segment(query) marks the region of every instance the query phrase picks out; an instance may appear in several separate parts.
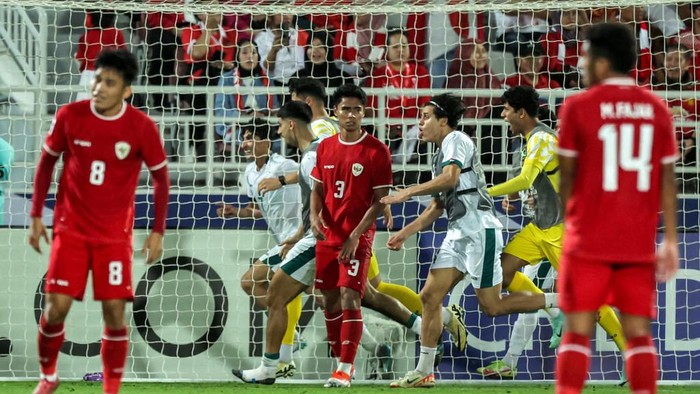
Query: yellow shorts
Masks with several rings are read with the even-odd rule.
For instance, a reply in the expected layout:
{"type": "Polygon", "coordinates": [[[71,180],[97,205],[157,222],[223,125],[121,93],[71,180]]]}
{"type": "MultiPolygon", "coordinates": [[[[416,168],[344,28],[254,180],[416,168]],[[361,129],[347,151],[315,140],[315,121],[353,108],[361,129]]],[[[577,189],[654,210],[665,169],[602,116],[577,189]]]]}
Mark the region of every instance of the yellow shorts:
{"type": "Polygon", "coordinates": [[[370,263],[368,270],[367,279],[370,281],[376,277],[380,273],[376,256],[374,252],[372,252],[370,263]]]}
{"type": "Polygon", "coordinates": [[[526,261],[532,265],[539,263],[543,259],[549,260],[554,268],[558,270],[562,248],[563,232],[564,229],[563,224],[556,225],[547,229],[542,229],[531,223],[526,226],[517,234],[510,241],[503,250],[503,253],[512,255],[526,261]]]}

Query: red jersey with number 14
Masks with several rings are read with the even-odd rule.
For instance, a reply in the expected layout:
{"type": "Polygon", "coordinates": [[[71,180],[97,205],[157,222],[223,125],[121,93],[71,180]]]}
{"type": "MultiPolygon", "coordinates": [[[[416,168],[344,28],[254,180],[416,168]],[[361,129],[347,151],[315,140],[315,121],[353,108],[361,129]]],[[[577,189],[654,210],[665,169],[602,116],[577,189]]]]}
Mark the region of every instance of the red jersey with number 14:
{"type": "Polygon", "coordinates": [[[146,115],[125,102],[120,113],[109,118],[98,114],[89,99],[69,104],[60,108],[55,117],[44,145],[45,151],[54,156],[63,155],[64,165],[59,184],[54,215],[54,233],[64,232],[96,242],[122,242],[130,240],[134,219],[134,198],[142,162],[151,170],[157,170],[167,164],[162,141],[155,123],[146,115]]]}
{"type": "MultiPolygon", "coordinates": [[[[322,212],[323,218],[328,227],[325,231],[326,243],[330,245],[342,245],[362,219],[367,211],[374,204],[374,189],[392,187],[393,180],[391,168],[391,157],[387,146],[371,135],[364,133],[358,141],[350,143],[342,141],[339,134],[323,139],[318,148],[316,165],[313,169],[311,176],[315,181],[323,184],[325,208],[322,212]]],[[[374,230],[374,224],[370,230],[374,230]]]]}
{"type": "Polygon", "coordinates": [[[590,259],[622,263],[629,262],[655,262],[655,242],[659,217],[661,190],[661,164],[674,162],[678,158],[672,119],[666,105],[649,90],[636,86],[632,78],[613,78],[565,101],[560,118],[559,151],[562,156],[577,157],[577,164],[572,194],[565,208],[564,254],[590,259]]]}

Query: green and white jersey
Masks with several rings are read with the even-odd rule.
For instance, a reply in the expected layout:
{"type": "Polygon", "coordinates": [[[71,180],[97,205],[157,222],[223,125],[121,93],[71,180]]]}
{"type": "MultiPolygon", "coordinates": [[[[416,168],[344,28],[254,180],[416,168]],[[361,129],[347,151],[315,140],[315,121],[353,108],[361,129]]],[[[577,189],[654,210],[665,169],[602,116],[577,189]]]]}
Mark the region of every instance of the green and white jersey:
{"type": "Polygon", "coordinates": [[[311,126],[314,136],[320,139],[326,138],[334,135],[340,132],[339,123],[333,118],[328,117],[326,118],[318,119],[311,122],[311,126]]]}
{"type": "Polygon", "coordinates": [[[301,190],[302,210],[302,220],[305,234],[310,228],[310,205],[311,193],[314,183],[314,182],[311,178],[311,173],[316,164],[317,149],[320,143],[321,139],[317,137],[302,153],[299,168],[299,185],[301,190]]]}
{"type": "Polygon", "coordinates": [[[4,139],[0,138],[0,225],[5,225],[5,184],[10,178],[11,166],[14,160],[14,148],[7,142],[4,139]]]}
{"type": "Polygon", "coordinates": [[[301,209],[301,198],[299,185],[287,185],[277,190],[271,191],[261,195],[258,190],[258,186],[261,180],[269,178],[277,178],[288,173],[298,171],[299,165],[295,162],[275,153],[271,153],[266,164],[259,171],[254,161],[247,165],[245,172],[245,179],[248,190],[247,194],[258,206],[261,211],[270,231],[274,238],[276,243],[280,243],[295,234],[301,221],[299,213],[301,209]]]}
{"type": "Polygon", "coordinates": [[[459,131],[452,131],[444,139],[440,147],[433,158],[433,178],[439,176],[442,172],[444,167],[451,164],[457,165],[461,170],[458,182],[454,189],[441,193],[436,197],[443,201],[448,219],[448,232],[455,231],[465,236],[487,229],[500,229],[502,225],[495,215],[493,199],[486,192],[486,184],[481,164],[478,158],[474,144],[467,135],[459,131]]]}

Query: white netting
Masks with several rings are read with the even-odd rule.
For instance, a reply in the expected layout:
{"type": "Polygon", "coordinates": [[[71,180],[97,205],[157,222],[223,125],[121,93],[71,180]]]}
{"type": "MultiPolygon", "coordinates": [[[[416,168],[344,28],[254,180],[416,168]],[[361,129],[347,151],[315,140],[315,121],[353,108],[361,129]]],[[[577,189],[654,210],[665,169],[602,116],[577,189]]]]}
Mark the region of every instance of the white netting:
{"type": "MultiPolygon", "coordinates": [[[[448,91],[463,97],[468,109],[461,127],[474,138],[490,184],[505,181],[511,168],[511,154],[520,147],[520,139],[510,137],[500,115],[500,97],[505,87],[530,83],[539,89],[545,116],[554,123],[562,100],[580,90],[580,46],[587,25],[618,20],[631,26],[638,40],[639,60],[633,76],[667,101],[675,116],[683,158],[676,166],[680,190],[679,218],[682,234],[682,270],[677,280],[659,290],[659,321],[653,334],[661,352],[662,380],[698,380],[690,360],[699,356],[700,317],[698,214],[698,175],[696,74],[700,78],[700,12],[686,2],[662,1],[404,1],[143,1],[0,1],[0,138],[14,149],[14,163],[0,162],[0,196],[3,200],[0,241],[6,275],[0,277],[0,345],[0,378],[37,377],[36,320],[43,300],[39,291],[48,258],[34,254],[25,244],[33,175],[43,139],[57,107],[88,96],[94,58],[102,47],[126,47],[138,56],[142,72],[134,87],[133,103],[157,121],[164,138],[173,183],[164,264],[147,270],[136,258],[134,279],[137,301],[130,312],[131,348],[126,377],[139,378],[229,380],[231,368],[256,367],[263,350],[265,314],[252,310],[251,300],[240,288],[239,279],[253,261],[275,244],[262,219],[217,219],[215,202],[247,205],[246,157],[241,148],[241,130],[254,121],[275,128],[275,111],[288,96],[288,82],[299,75],[322,80],[330,94],[341,80],[363,85],[370,96],[371,116],[365,117],[366,128],[389,145],[394,159],[395,184],[404,185],[427,180],[434,146],[417,142],[417,109],[432,95],[448,91]]],[[[479,312],[472,288],[457,287],[449,301],[464,305],[470,340],[466,352],[458,351],[445,335],[445,356],[439,368],[441,379],[482,379],[476,369],[504,357],[516,316],[492,319],[479,312]]],[[[401,253],[386,250],[387,233],[379,231],[375,244],[383,281],[419,290],[444,233],[445,221],[439,221],[435,228],[418,234],[401,253]]],[[[100,369],[98,353],[101,328],[98,304],[75,305],[66,329],[68,341],[58,362],[61,377],[78,377],[100,369]]],[[[402,374],[415,364],[415,337],[401,325],[369,311],[365,316],[377,343],[366,343],[358,355],[358,378],[370,378],[378,363],[374,353],[378,344],[388,343],[393,352],[392,373],[402,374]]],[[[306,298],[293,353],[299,379],[325,379],[330,369],[323,316],[311,298],[306,298]]],[[[517,326],[527,357],[516,358],[519,380],[553,380],[555,352],[548,349],[550,325],[541,317],[531,342],[527,340],[532,317],[517,326]]],[[[617,380],[623,363],[613,343],[598,330],[590,377],[597,380],[617,380]]],[[[148,174],[144,171],[138,194],[135,246],[140,248],[150,214],[148,174]]],[[[397,227],[415,218],[427,199],[393,207],[397,227]]],[[[520,229],[524,215],[500,213],[508,231],[520,229]]],[[[297,152],[276,141],[271,149],[295,159],[297,152]]],[[[10,149],[0,144],[0,158],[8,158],[10,149]]],[[[53,193],[48,203],[46,220],[50,222],[53,193]]]]}

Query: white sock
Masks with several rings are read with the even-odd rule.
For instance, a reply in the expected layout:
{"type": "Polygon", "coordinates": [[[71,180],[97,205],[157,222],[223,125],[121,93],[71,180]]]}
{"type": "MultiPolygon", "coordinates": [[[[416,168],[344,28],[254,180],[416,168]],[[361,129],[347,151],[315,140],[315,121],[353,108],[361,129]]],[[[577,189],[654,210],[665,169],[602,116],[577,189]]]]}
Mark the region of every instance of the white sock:
{"type": "Polygon", "coordinates": [[[451,320],[454,317],[448,308],[443,306],[441,312],[442,319],[442,323],[443,325],[447,325],[451,320]]]}
{"type": "Polygon", "coordinates": [[[341,371],[349,375],[351,375],[353,364],[340,362],[338,366],[338,371],[341,371]]]}
{"type": "Polygon", "coordinates": [[[279,356],[279,361],[285,363],[289,363],[292,361],[292,357],[293,345],[283,344],[281,344],[279,353],[280,357],[279,356]]]}
{"type": "Polygon", "coordinates": [[[44,379],[50,382],[55,382],[57,379],[57,374],[55,373],[51,375],[46,375],[42,373],[41,375],[40,373],[40,379],[44,379]]]}
{"type": "Polygon", "coordinates": [[[378,343],[372,334],[368,329],[366,324],[363,324],[363,334],[360,340],[360,346],[372,355],[375,354],[378,343]]]}
{"type": "Polygon", "coordinates": [[[518,317],[513,327],[510,338],[507,352],[502,361],[512,368],[516,368],[519,358],[523,352],[529,340],[531,339],[538,322],[538,313],[521,313],[518,317]]]}
{"type": "Polygon", "coordinates": [[[561,312],[560,313],[560,309],[556,308],[548,308],[544,311],[548,314],[548,318],[550,321],[551,323],[551,320],[558,317],[561,312]]]}
{"type": "Polygon", "coordinates": [[[422,374],[427,375],[433,373],[435,355],[436,353],[436,347],[430,348],[431,347],[420,346],[420,355],[418,363],[415,370],[422,374]]]}
{"type": "Polygon", "coordinates": [[[410,329],[410,331],[420,337],[421,333],[422,319],[423,318],[419,316],[418,315],[410,329]]]}
{"type": "Polygon", "coordinates": [[[544,294],[545,298],[545,308],[557,308],[558,306],[558,293],[546,293],[544,294]]]}
{"type": "Polygon", "coordinates": [[[261,366],[266,369],[271,368],[272,368],[276,369],[279,362],[279,359],[273,359],[263,356],[261,366]]]}

